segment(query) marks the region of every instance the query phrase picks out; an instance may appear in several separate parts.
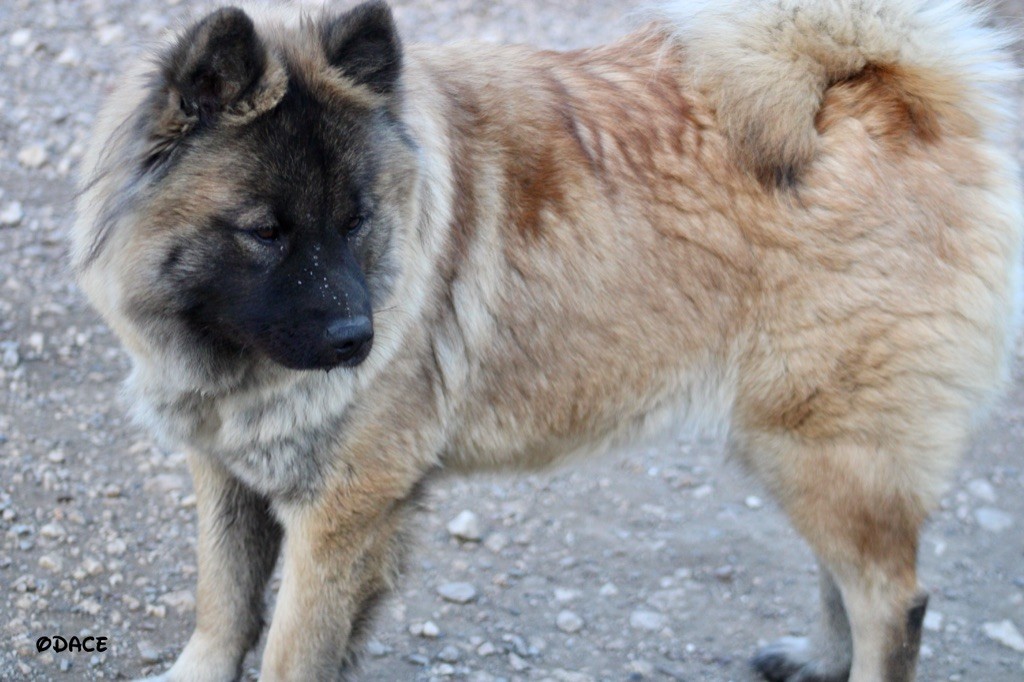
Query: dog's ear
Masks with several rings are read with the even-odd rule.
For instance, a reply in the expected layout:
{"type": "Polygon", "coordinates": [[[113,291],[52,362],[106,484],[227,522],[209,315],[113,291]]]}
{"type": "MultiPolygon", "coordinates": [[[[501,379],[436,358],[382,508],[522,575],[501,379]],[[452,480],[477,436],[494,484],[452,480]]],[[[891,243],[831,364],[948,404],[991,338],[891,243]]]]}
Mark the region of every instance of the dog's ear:
{"type": "Polygon", "coordinates": [[[161,65],[162,93],[158,104],[163,110],[158,118],[156,134],[158,138],[176,138],[195,127],[221,120],[230,120],[236,123],[244,122],[274,106],[283,95],[287,85],[287,76],[277,58],[270,53],[259,36],[252,20],[243,10],[236,8],[223,8],[212,13],[194,25],[180,37],[165,57],[161,65]]]}
{"type": "Polygon", "coordinates": [[[367,86],[376,93],[387,95],[392,93],[397,89],[402,63],[402,47],[391,10],[384,0],[373,0],[360,5],[327,23],[324,29],[324,45],[328,60],[335,67],[358,84],[367,86]]]}

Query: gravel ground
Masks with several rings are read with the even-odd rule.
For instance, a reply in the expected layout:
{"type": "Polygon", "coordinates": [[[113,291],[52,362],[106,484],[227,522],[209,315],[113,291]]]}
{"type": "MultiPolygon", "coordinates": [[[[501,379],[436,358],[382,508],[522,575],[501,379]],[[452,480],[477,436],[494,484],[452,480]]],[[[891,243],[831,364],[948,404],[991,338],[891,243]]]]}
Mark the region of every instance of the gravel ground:
{"type": "MultiPolygon", "coordinates": [[[[88,310],[66,271],[65,236],[71,222],[74,177],[99,99],[116,77],[117,69],[169,27],[206,7],[109,0],[3,0],[0,11],[0,488],[0,679],[123,679],[164,669],[188,637],[194,614],[194,501],[182,454],[160,450],[126,421],[117,391],[128,362],[108,329],[88,310]],[[34,643],[42,635],[91,635],[110,639],[106,653],[37,654],[34,643]]],[[[403,587],[386,606],[365,655],[363,680],[752,680],[747,661],[756,646],[780,635],[805,633],[816,614],[816,579],[812,556],[757,485],[724,460],[720,444],[684,440],[545,475],[446,481],[430,497],[403,587]]],[[[920,671],[921,680],[1024,681],[1024,372],[1019,369],[1009,398],[982,431],[929,525],[922,544],[922,581],[933,591],[920,671]]],[[[636,0],[523,1],[403,0],[396,4],[400,23],[411,39],[434,41],[467,38],[522,41],[557,47],[594,43],[621,33],[636,0]]],[[[255,654],[246,667],[255,676],[255,654]]]]}

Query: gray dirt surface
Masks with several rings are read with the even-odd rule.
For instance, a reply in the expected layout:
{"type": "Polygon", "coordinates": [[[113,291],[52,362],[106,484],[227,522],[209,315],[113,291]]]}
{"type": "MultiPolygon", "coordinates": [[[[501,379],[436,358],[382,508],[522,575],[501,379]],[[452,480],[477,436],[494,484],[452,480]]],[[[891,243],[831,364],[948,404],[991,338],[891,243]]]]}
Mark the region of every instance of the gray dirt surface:
{"type": "MultiPolygon", "coordinates": [[[[126,679],[163,670],[183,645],[193,624],[196,569],[194,500],[182,453],[163,451],[126,420],[118,389],[129,363],[109,329],[88,309],[67,270],[65,240],[72,219],[74,179],[98,104],[124,64],[167,30],[210,6],[120,0],[4,0],[0,5],[0,577],[0,680],[126,679]],[[41,635],[108,636],[106,653],[38,654],[33,643],[41,635]]],[[[757,646],[782,635],[806,633],[816,616],[816,569],[811,555],[764,491],[724,458],[721,444],[677,439],[664,447],[641,449],[545,474],[443,481],[428,499],[404,583],[382,611],[357,678],[378,681],[411,680],[753,680],[747,661],[757,646]],[[449,583],[467,583],[475,594],[467,601],[441,597],[449,583]]],[[[927,528],[921,547],[921,578],[932,594],[919,679],[1006,682],[1024,680],[1024,469],[1024,377],[1019,363],[1011,393],[980,432],[927,528]]],[[[399,0],[396,12],[407,39],[436,41],[470,38],[563,47],[593,44],[624,33],[637,0],[486,0],[399,0]]],[[[257,654],[247,660],[247,677],[256,677],[257,654]]],[[[1003,17],[1019,15],[1019,3],[1007,2],[1003,17]]]]}

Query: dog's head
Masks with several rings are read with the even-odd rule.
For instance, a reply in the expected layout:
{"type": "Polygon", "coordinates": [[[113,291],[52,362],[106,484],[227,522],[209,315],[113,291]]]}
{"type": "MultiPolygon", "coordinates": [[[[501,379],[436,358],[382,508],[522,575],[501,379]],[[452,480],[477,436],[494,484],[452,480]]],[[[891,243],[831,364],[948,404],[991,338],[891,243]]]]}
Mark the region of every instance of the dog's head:
{"type": "Polygon", "coordinates": [[[92,153],[93,176],[86,178],[74,238],[74,261],[85,290],[134,352],[144,355],[171,354],[194,381],[218,383],[260,360],[297,370],[355,366],[367,358],[373,344],[375,311],[385,304],[400,267],[393,252],[397,233],[412,219],[417,152],[397,116],[401,94],[402,52],[390,11],[382,2],[371,2],[337,16],[301,17],[286,21],[233,8],[218,10],[192,26],[167,47],[142,81],[121,85],[108,105],[92,153]]]}

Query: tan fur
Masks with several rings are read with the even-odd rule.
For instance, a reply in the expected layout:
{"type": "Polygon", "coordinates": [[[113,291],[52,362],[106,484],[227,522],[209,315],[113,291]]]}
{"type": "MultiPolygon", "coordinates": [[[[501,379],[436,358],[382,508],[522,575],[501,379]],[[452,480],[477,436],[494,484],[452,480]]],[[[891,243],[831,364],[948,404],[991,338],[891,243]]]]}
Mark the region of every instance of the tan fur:
{"type": "MultiPolygon", "coordinates": [[[[915,570],[918,533],[981,408],[990,403],[1005,377],[1019,284],[1022,234],[1017,166],[998,136],[1005,127],[994,85],[965,81],[954,57],[931,60],[887,51],[928,21],[912,14],[888,26],[839,2],[819,35],[803,20],[784,23],[795,2],[759,2],[752,19],[704,7],[688,23],[657,22],[613,45],[568,53],[476,45],[408,48],[399,115],[420,147],[415,192],[394,201],[407,226],[394,246],[404,267],[394,294],[375,314],[384,339],[366,364],[351,372],[311,376],[263,366],[191,393],[205,420],[190,445],[211,454],[242,447],[274,457],[271,438],[343,414],[344,430],[303,495],[286,494],[277,474],[234,462],[195,466],[202,532],[215,521],[202,521],[219,489],[240,484],[271,505],[286,534],[285,575],[263,663],[264,680],[330,678],[348,659],[353,623],[391,583],[397,570],[397,534],[424,478],[433,471],[539,467],[683,419],[726,431],[732,449],[772,490],[822,561],[827,633],[804,663],[861,682],[911,680],[918,638],[904,623],[918,592],[915,570]],[[763,17],[772,17],[783,39],[768,51],[793,50],[802,60],[769,69],[742,49],[777,36],[763,17]],[[843,11],[854,18],[846,34],[835,23],[843,11]],[[770,178],[789,178],[793,186],[765,187],[770,178]]],[[[148,424],[178,435],[157,378],[175,376],[164,341],[143,338],[123,320],[123,300],[151,298],[163,241],[234,196],[226,169],[240,160],[223,158],[178,179],[139,216],[83,277],[83,284],[134,352],[136,389],[148,424]]],[[[198,632],[167,679],[212,679],[246,652],[245,636],[223,643],[224,614],[250,620],[255,608],[209,540],[202,541],[198,632]],[[202,668],[212,641],[229,654],[202,668]]],[[[354,106],[372,106],[370,95],[327,73],[297,29],[260,28],[329,97],[350,97],[354,106]]],[[[92,231],[90,202],[114,190],[116,177],[88,189],[75,241],[80,261],[92,231]]],[[[1003,69],[996,39],[969,35],[1003,69]]],[[[947,23],[975,21],[962,6],[946,3],[947,23]]]]}

